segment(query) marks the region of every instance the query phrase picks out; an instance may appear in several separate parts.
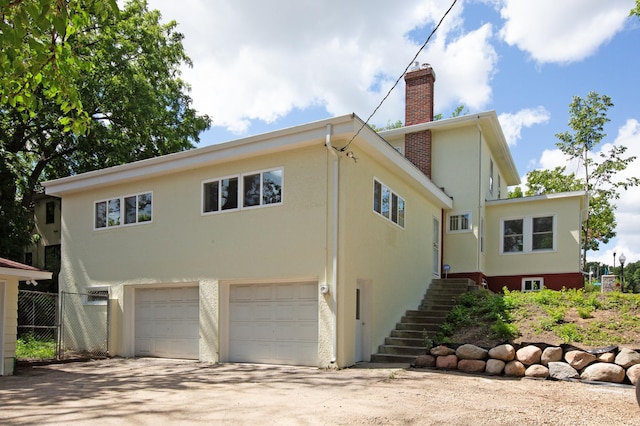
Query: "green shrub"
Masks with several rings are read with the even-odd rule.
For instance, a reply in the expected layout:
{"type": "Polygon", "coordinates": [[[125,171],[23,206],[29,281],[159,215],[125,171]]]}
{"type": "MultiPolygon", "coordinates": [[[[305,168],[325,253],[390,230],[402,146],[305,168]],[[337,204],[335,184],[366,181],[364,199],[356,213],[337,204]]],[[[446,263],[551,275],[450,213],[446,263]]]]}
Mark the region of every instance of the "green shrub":
{"type": "Polygon", "coordinates": [[[56,343],[53,339],[44,340],[40,340],[31,333],[29,333],[19,338],[16,343],[16,357],[19,359],[27,359],[32,360],[41,359],[39,360],[48,359],[53,359],[56,355],[56,343]]]}
{"type": "Polygon", "coordinates": [[[580,318],[585,319],[591,318],[592,316],[592,308],[590,307],[586,307],[582,306],[584,307],[577,307],[577,312],[580,317],[580,318]]]}

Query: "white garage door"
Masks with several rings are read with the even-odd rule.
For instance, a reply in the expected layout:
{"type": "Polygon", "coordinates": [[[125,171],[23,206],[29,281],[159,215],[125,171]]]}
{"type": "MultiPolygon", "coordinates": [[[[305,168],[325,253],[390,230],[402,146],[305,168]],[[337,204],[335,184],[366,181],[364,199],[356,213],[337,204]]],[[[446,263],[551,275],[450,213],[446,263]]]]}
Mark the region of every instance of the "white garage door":
{"type": "Polygon", "coordinates": [[[230,286],[229,357],[231,362],[243,362],[316,366],[318,350],[318,285],[314,282],[307,283],[291,283],[236,285],[230,286]]]}
{"type": "Polygon", "coordinates": [[[170,358],[198,359],[199,351],[199,292],[198,287],[181,287],[173,288],[136,289],[135,296],[135,356],[148,356],[170,358]]]}

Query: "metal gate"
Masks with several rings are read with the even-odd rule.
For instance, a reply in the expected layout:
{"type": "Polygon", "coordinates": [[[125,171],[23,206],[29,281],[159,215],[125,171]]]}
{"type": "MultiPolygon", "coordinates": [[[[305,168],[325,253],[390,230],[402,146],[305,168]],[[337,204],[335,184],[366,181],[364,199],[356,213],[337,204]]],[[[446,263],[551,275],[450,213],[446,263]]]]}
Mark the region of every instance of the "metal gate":
{"type": "Polygon", "coordinates": [[[79,293],[63,292],[59,294],[25,290],[20,290],[18,294],[18,324],[17,328],[18,346],[17,350],[19,359],[30,360],[62,359],[92,357],[109,357],[109,310],[110,303],[108,292],[79,293]]]}
{"type": "Polygon", "coordinates": [[[60,327],[58,343],[58,359],[93,357],[109,357],[109,343],[110,303],[108,292],[74,293],[62,291],[60,295],[60,327]]]}

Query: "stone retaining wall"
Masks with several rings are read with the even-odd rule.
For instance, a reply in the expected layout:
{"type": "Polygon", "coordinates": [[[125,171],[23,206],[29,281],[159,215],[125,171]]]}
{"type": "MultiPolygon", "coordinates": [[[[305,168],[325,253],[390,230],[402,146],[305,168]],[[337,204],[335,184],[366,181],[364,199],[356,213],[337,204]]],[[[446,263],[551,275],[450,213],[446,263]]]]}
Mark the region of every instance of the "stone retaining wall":
{"type": "Polygon", "coordinates": [[[593,351],[586,351],[570,346],[551,346],[543,344],[528,344],[515,347],[510,344],[504,344],[488,349],[469,344],[464,344],[457,347],[439,346],[431,349],[430,354],[418,356],[412,366],[418,368],[431,368],[514,377],[548,378],[561,380],[574,379],[589,381],[636,384],[640,376],[640,353],[634,350],[614,347],[593,351]]]}

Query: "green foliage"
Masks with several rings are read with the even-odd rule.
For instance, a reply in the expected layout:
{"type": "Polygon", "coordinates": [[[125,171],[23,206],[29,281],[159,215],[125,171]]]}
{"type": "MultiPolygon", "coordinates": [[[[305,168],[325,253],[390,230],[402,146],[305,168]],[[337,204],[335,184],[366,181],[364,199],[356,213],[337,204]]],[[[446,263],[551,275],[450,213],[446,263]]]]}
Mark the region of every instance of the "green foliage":
{"type": "Polygon", "coordinates": [[[574,95],[569,111],[569,126],[572,131],[563,132],[556,135],[559,140],[556,145],[569,158],[579,160],[584,170],[584,188],[590,193],[590,204],[586,221],[583,225],[583,270],[586,265],[586,256],[587,250],[598,250],[600,242],[605,243],[611,238],[615,236],[615,217],[613,212],[615,208],[611,201],[618,199],[621,191],[640,184],[640,179],[632,177],[622,180],[617,180],[616,175],[635,160],[635,156],[625,157],[626,147],[617,145],[612,147],[609,152],[601,152],[598,157],[594,156],[594,151],[606,136],[604,129],[605,124],[611,120],[607,116],[608,109],[612,107],[613,103],[610,97],[593,92],[589,92],[585,99],[574,95]]]}
{"type": "Polygon", "coordinates": [[[56,357],[56,344],[54,340],[41,340],[35,337],[33,334],[29,333],[17,339],[16,346],[16,356],[18,359],[39,360],[52,359],[56,357]]]}
{"type": "Polygon", "coordinates": [[[635,8],[630,11],[630,16],[635,15],[639,17],[640,17],[640,0],[636,0],[636,4],[635,8]]]}
{"type": "Polygon", "coordinates": [[[508,196],[508,198],[522,198],[524,195],[522,191],[522,188],[518,186],[517,186],[511,191],[509,191],[508,196]]]}
{"type": "Polygon", "coordinates": [[[372,124],[370,126],[375,132],[379,132],[403,127],[403,123],[400,119],[395,122],[391,122],[391,120],[388,120],[387,125],[384,127],[378,127],[372,124]]]}
{"type": "Polygon", "coordinates": [[[458,300],[458,304],[450,312],[446,318],[434,340],[439,343],[446,343],[454,333],[458,329],[475,325],[479,323],[486,324],[490,330],[490,334],[495,337],[505,339],[511,338],[517,335],[517,329],[514,325],[510,323],[510,318],[507,307],[502,296],[493,293],[487,290],[481,290],[477,291],[464,293],[458,300]]]}
{"type": "Polygon", "coordinates": [[[583,190],[585,187],[584,183],[572,173],[568,175],[566,173],[566,167],[557,167],[553,170],[533,170],[527,174],[527,184],[528,188],[526,192],[527,196],[539,195],[542,194],[563,192],[583,190]]]}
{"type": "MultiPolygon", "coordinates": [[[[145,0],[130,0],[119,13],[105,13],[105,6],[113,2],[71,0],[57,3],[66,4],[69,10],[63,50],[54,60],[64,76],[43,72],[36,88],[27,83],[31,89],[29,105],[0,101],[0,236],[0,255],[22,261],[22,251],[31,241],[28,213],[32,198],[42,180],[63,177],[192,148],[199,139],[199,134],[210,126],[210,117],[198,115],[191,105],[190,88],[180,77],[180,66],[192,64],[182,45],[183,35],[176,32],[177,22],[162,23],[160,13],[148,10],[145,0]],[[86,114],[87,120],[75,120],[80,114],[86,114]],[[65,60],[65,68],[59,63],[62,56],[65,60]]],[[[14,2],[17,6],[7,6],[6,0],[0,0],[0,7],[9,7],[14,18],[19,20],[23,9],[34,3],[46,5],[51,0],[14,2]]],[[[0,68],[3,54],[23,59],[23,47],[8,42],[3,35],[0,42],[5,47],[0,54],[0,68]]],[[[3,76],[2,84],[5,89],[16,78],[11,73],[3,76]]],[[[54,13],[49,9],[42,9],[42,13],[54,13]]]]}

